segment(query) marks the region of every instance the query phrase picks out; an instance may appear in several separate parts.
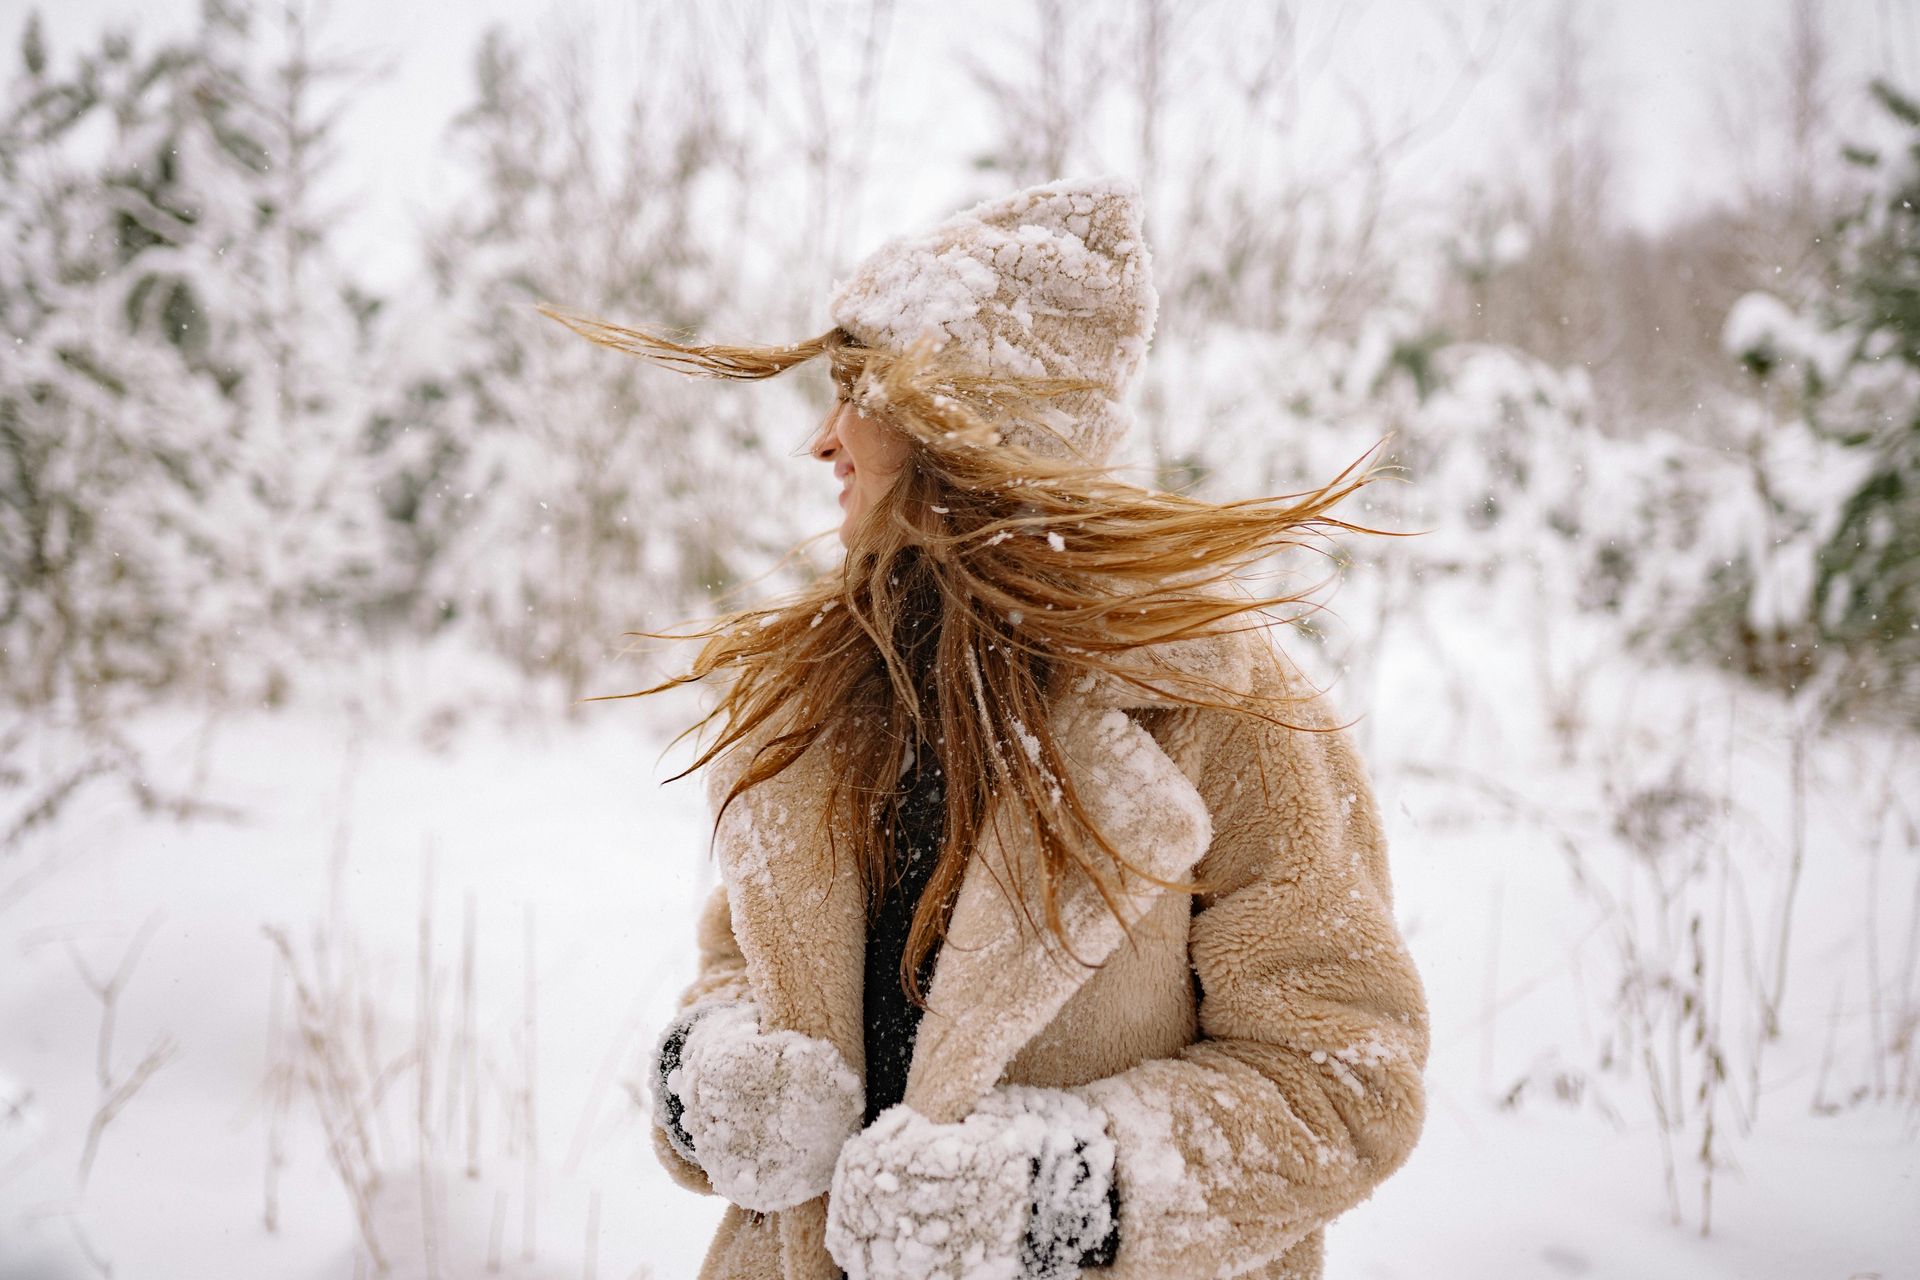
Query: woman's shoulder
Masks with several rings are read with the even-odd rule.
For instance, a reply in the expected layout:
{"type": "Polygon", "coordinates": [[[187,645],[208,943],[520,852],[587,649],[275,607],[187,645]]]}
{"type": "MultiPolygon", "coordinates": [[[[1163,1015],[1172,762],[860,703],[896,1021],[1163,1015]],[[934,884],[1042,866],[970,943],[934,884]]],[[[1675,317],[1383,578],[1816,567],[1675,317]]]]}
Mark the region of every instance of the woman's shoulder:
{"type": "Polygon", "coordinates": [[[1128,649],[1108,657],[1108,670],[1082,678],[1077,691],[1097,703],[1129,709],[1247,709],[1282,698],[1303,697],[1313,689],[1282,649],[1277,633],[1284,625],[1255,611],[1225,618],[1196,634],[1128,649]]]}
{"type": "Polygon", "coordinates": [[[776,742],[782,735],[782,725],[773,716],[750,727],[735,740],[727,745],[705,764],[702,770],[709,808],[717,813],[739,781],[755,763],[763,751],[776,748],[776,742]]]}

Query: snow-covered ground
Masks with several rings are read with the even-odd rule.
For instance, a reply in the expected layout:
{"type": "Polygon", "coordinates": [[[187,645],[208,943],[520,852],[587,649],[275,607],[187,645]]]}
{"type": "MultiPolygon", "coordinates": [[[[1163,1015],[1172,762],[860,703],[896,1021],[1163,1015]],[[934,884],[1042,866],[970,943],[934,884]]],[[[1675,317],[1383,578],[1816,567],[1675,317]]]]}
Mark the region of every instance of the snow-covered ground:
{"type": "MultiPolygon", "coordinates": [[[[234,815],[176,824],[102,785],[0,862],[0,1277],[328,1277],[358,1275],[356,1209],[337,1169],[382,1171],[363,1207],[393,1274],[541,1276],[692,1277],[719,1204],[678,1190],[653,1163],[633,1068],[689,971],[690,911],[711,875],[697,781],[662,787],[664,749],[691,701],[590,703],[576,723],[477,713],[448,734],[431,713],[487,674],[434,652],[369,660],[332,694],[207,725],[189,710],[150,714],[128,726],[161,783],[191,779],[234,815]],[[336,1108],[337,1166],[313,1098],[328,1095],[327,1062],[381,1095],[355,1126],[336,1108]],[[298,1005],[265,928],[283,927],[326,1053],[295,1043],[298,1005]],[[156,1048],[158,1066],[115,1110],[81,1179],[91,1121],[156,1048]]],[[[1920,1275],[1920,1070],[1914,1062],[1916,888],[1913,743],[1862,731],[1813,740],[1796,789],[1787,705],[1711,674],[1647,670],[1574,621],[1541,631],[1441,588],[1383,639],[1362,734],[1393,833],[1398,911],[1430,990],[1434,1035],[1427,1134],[1410,1164],[1330,1234],[1329,1276],[1843,1277],[1920,1275]],[[1792,858],[1796,795],[1805,796],[1803,854],[1775,1038],[1755,1058],[1792,858]],[[1701,1145],[1712,1117],[1711,1234],[1703,1237],[1701,1145]]]]}

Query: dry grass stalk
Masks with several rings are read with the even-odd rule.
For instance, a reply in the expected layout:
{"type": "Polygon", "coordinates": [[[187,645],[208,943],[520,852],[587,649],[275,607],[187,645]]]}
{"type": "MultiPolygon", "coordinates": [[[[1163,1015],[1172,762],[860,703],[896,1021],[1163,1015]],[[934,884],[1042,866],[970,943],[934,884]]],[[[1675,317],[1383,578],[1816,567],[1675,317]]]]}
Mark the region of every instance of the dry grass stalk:
{"type": "Polygon", "coordinates": [[[379,1162],[365,1123],[370,1092],[343,1045],[335,1011],[340,1001],[329,1001],[305,979],[285,930],[268,925],[263,930],[276,949],[293,990],[301,1045],[303,1074],[321,1122],[329,1159],[349,1196],[363,1244],[377,1271],[384,1271],[387,1265],[374,1228],[373,1203],[380,1187],[379,1162]]]}
{"type": "Polygon", "coordinates": [[[489,1238],[489,1247],[486,1267],[488,1274],[499,1274],[502,1263],[502,1252],[507,1206],[507,1194],[504,1188],[496,1189],[489,1238]]]}
{"type": "Polygon", "coordinates": [[[522,1259],[531,1262],[535,1257],[537,1214],[537,1186],[538,1152],[535,1101],[537,1090],[536,924],[533,905],[527,904],[524,918],[524,990],[522,1042],[525,1073],[522,1092],[524,1186],[522,1259]]]}
{"type": "Polygon", "coordinates": [[[115,1029],[118,1001],[142,953],[158,927],[160,916],[156,913],[147,918],[123,955],[112,978],[98,978],[70,939],[67,944],[69,956],[83,981],[101,1003],[101,1018],[96,1040],[96,1079],[103,1092],[114,1087],[111,1066],[112,1043],[115,1029]]]}
{"type": "Polygon", "coordinates": [[[69,956],[85,984],[100,1002],[101,1012],[96,1041],[95,1070],[101,1098],[90,1121],[79,1165],[78,1184],[84,1190],[104,1131],[154,1073],[177,1057],[177,1046],[170,1036],[161,1035],[124,1080],[116,1081],[112,1066],[112,1052],[120,997],[131,978],[141,956],[160,923],[160,914],[150,914],[124,952],[112,978],[98,978],[69,938],[67,945],[69,956]]]}
{"type": "Polygon", "coordinates": [[[286,1163],[286,1127],[296,1081],[295,1058],[285,1050],[286,1037],[282,1025],[286,975],[276,964],[271,981],[267,1037],[268,1073],[266,1084],[269,1110],[266,1165],[264,1175],[264,1227],[270,1233],[277,1233],[279,1224],[279,1180],[286,1163]]]}
{"type": "Polygon", "coordinates": [[[461,971],[460,1046],[455,1060],[462,1067],[466,1106],[466,1176],[471,1179],[480,1177],[480,1100],[481,1094],[475,1017],[477,906],[474,894],[470,891],[465,895],[461,971]]]}
{"type": "Polygon", "coordinates": [[[431,905],[433,898],[433,853],[430,841],[424,857],[422,897],[418,917],[419,950],[418,955],[414,1058],[416,1065],[416,1144],[422,1244],[428,1280],[439,1280],[439,1240],[436,1226],[433,1161],[436,1144],[431,1118],[433,1066],[437,1019],[433,991],[433,950],[431,905]]]}
{"type": "MultiPolygon", "coordinates": [[[[1796,897],[1806,852],[1807,741],[1810,731],[1804,717],[1797,715],[1789,737],[1789,795],[1791,803],[1789,830],[1789,868],[1780,908],[1773,953],[1774,965],[1771,983],[1762,993],[1763,1034],[1767,1040],[1776,1040],[1780,1033],[1780,1009],[1784,996],[1789,967],[1789,954],[1796,897]]],[[[1756,1053],[1756,1102],[1758,1058],[1756,1053]]]]}
{"type": "Polygon", "coordinates": [[[160,1036],[124,1080],[107,1093],[91,1118],[79,1165],[78,1180],[80,1187],[84,1190],[102,1137],[108,1126],[134,1097],[154,1073],[177,1058],[179,1049],[171,1036],[160,1036]]]}

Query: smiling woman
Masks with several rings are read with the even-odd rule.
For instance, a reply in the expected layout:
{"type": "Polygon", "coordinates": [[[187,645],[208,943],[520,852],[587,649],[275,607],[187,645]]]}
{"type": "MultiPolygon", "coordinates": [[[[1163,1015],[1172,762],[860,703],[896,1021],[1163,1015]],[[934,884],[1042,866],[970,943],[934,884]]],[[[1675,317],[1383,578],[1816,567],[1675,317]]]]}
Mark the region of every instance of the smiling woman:
{"type": "Polygon", "coordinates": [[[876,505],[902,472],[911,450],[909,438],[888,426],[882,419],[866,414],[848,399],[838,399],[809,448],[811,456],[832,464],[834,478],[841,483],[839,501],[844,510],[840,536],[846,544],[862,516],[876,505]]]}
{"type": "Polygon", "coordinates": [[[697,928],[700,973],[655,1051],[657,1151],[676,1179],[732,1202],[708,1254],[704,1280],[919,1280],[932,1277],[1305,1277],[1319,1274],[1324,1226],[1404,1162],[1421,1128],[1427,1025],[1423,990],[1394,922],[1381,819],[1356,752],[1316,692],[1293,672],[1256,615],[1302,597],[1247,591],[1244,570],[1344,523],[1330,509],[1371,477],[1352,468],[1312,493],[1217,504],[1118,482],[1104,465],[1129,424],[1123,393],[1146,351],[1157,309],[1134,184],[1103,177],[1018,191],[878,250],[834,296],[831,331],[786,347],[697,346],[548,309],[590,339],[704,377],[762,379],[823,356],[839,392],[810,449],[842,482],[844,563],[790,597],[713,620],[689,672],[657,687],[724,679],[704,753],[722,881],[697,928]]]}

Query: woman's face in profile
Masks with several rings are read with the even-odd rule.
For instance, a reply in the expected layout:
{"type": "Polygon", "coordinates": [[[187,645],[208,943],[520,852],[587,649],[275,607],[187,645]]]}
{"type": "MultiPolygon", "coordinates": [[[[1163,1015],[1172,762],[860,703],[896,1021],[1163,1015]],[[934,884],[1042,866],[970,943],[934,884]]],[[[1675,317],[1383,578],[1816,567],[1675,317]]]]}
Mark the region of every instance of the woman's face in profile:
{"type": "Polygon", "coordinates": [[[842,484],[839,498],[844,514],[839,536],[845,545],[861,517],[882,497],[905,465],[911,446],[896,432],[886,429],[878,419],[860,412],[851,401],[839,400],[826,419],[810,448],[812,457],[832,464],[834,477],[842,484]]]}

